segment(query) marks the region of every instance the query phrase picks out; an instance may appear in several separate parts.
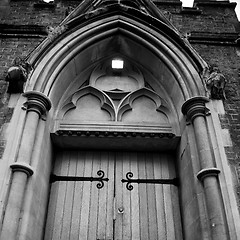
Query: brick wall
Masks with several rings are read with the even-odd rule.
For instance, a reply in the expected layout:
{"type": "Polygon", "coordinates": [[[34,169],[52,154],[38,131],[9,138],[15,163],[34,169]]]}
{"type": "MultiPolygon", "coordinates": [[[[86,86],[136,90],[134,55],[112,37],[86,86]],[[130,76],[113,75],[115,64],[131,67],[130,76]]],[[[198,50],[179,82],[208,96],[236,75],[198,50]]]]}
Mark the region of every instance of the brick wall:
{"type": "Polygon", "coordinates": [[[37,5],[40,1],[31,1],[25,0],[21,1],[15,0],[10,1],[10,9],[8,14],[4,16],[0,17],[0,23],[5,24],[21,24],[40,25],[49,26],[47,25],[55,26],[61,22],[66,16],[66,12],[68,9],[72,9],[79,5],[80,1],[55,1],[54,7],[49,7],[42,5],[37,5]]]}

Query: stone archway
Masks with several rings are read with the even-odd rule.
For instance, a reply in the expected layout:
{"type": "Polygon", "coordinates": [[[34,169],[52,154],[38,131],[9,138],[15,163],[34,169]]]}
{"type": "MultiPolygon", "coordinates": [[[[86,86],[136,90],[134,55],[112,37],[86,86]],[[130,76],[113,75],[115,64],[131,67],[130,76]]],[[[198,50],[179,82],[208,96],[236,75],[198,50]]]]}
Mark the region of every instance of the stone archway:
{"type": "MultiPolygon", "coordinates": [[[[85,140],[91,132],[78,126],[74,130],[73,125],[66,129],[60,129],[56,120],[68,98],[74,95],[80,97],[79,89],[83,88],[96,97],[97,101],[102,102],[114,117],[114,112],[108,104],[107,98],[101,91],[93,90],[85,85],[94,69],[116,56],[124,58],[141,70],[148,90],[141,90],[146,96],[151,95],[150,103],[156,105],[157,101],[151,91],[160,96],[164,103],[161,110],[163,115],[167,116],[169,125],[164,128],[157,127],[157,131],[138,128],[133,135],[140,133],[155,137],[156,132],[160,136],[177,136],[181,138],[180,142],[174,145],[180,182],[180,199],[184,239],[238,239],[238,217],[234,212],[237,208],[236,203],[229,200],[229,196],[233,195],[233,191],[227,187],[231,181],[222,143],[218,137],[219,123],[212,102],[207,99],[204,83],[201,77],[201,72],[206,66],[191,47],[169,26],[163,22],[141,13],[137,19],[130,16],[135,10],[123,8],[119,6],[110,8],[109,12],[98,14],[84,20],[80,25],[83,16],[73,18],[67,23],[71,28],[53,41],[48,39],[28,58],[35,68],[26,86],[26,93],[19,99],[19,106],[25,101],[24,108],[14,112],[13,119],[23,119],[21,126],[13,125],[13,131],[20,127],[21,132],[15,142],[20,143],[19,148],[15,150],[15,158],[11,164],[13,181],[10,188],[8,202],[3,223],[2,239],[15,239],[16,234],[22,239],[39,239],[43,236],[48,198],[49,182],[52,161],[55,149],[50,138],[50,133],[59,132],[62,138],[67,131],[69,140],[77,136],[78,141],[72,140],[72,144],[82,140],[78,133],[83,131],[85,140]],[[23,144],[24,135],[29,140],[23,144]],[[151,18],[152,26],[147,23],[151,18]],[[21,223],[19,220],[21,212],[21,223]]],[[[147,138],[142,141],[142,145],[149,140],[154,146],[164,144],[160,137],[156,143],[156,138],[147,138]]],[[[138,98],[138,91],[128,99],[128,106],[138,98]]],[[[110,135],[119,134],[115,126],[111,129],[108,124],[110,135]]],[[[92,129],[96,137],[99,133],[99,128],[92,129]]],[[[127,135],[134,131],[130,128],[125,131],[127,135]]]]}

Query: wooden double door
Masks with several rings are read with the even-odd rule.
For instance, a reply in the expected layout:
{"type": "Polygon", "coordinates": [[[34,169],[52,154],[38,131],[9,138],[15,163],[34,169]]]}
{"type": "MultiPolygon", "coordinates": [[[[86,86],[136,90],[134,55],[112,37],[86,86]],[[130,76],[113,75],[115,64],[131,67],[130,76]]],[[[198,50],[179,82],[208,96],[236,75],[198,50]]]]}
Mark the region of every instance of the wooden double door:
{"type": "Polygon", "coordinates": [[[86,178],[84,181],[74,181],[69,181],[66,179],[55,180],[51,183],[51,187],[45,233],[45,240],[69,239],[90,240],[126,240],[130,239],[143,240],[169,240],[182,239],[182,235],[178,196],[178,187],[172,184],[136,183],[123,182],[128,179],[126,175],[129,171],[131,179],[174,179],[176,175],[175,170],[173,157],[169,154],[165,153],[145,152],[121,152],[87,151],[59,151],[56,156],[53,173],[58,176],[74,176],[86,178]],[[92,176],[94,179],[87,179],[92,176]],[[101,177],[103,181],[98,181],[101,177]]]}

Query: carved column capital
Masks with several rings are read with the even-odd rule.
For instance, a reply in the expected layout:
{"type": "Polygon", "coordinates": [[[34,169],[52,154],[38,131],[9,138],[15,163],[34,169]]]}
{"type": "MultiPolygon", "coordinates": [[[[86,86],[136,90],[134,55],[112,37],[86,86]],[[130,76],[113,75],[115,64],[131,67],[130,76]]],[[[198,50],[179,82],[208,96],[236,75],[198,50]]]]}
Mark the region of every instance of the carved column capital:
{"type": "Polygon", "coordinates": [[[27,102],[24,105],[26,109],[28,112],[33,111],[39,114],[40,118],[43,114],[44,116],[48,110],[49,111],[51,108],[51,103],[50,101],[43,93],[35,91],[30,91],[23,94],[23,96],[27,98],[27,102]]]}
{"type": "Polygon", "coordinates": [[[207,97],[199,96],[198,97],[194,97],[189,99],[183,104],[182,109],[182,113],[187,116],[187,119],[193,121],[196,117],[200,116],[205,117],[206,115],[209,111],[206,107],[205,104],[210,101],[209,100],[207,97]]]}
{"type": "Polygon", "coordinates": [[[197,175],[197,178],[201,181],[203,181],[204,178],[211,176],[218,176],[218,175],[221,171],[219,169],[215,168],[206,168],[201,170],[200,170],[197,175]]]}

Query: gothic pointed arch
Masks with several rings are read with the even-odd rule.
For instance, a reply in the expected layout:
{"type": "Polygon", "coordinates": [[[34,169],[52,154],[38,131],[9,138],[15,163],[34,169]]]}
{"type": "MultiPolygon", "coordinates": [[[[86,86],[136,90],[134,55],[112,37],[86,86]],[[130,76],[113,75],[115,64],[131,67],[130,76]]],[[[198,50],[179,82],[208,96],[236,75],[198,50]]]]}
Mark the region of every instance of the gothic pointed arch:
{"type": "Polygon", "coordinates": [[[143,72],[145,76],[148,76],[155,88],[163,89],[168,97],[171,104],[179,109],[178,104],[191,97],[197,95],[206,95],[205,84],[201,78],[201,74],[206,65],[203,61],[183,37],[174,30],[166,21],[160,20],[135,8],[119,4],[111,4],[105,6],[106,9],[89,15],[89,12],[81,15],[77,14],[66,21],[64,26],[66,30],[54,39],[49,38],[38,47],[31,55],[29,59],[34,68],[31,76],[26,86],[26,90],[39,90],[52,98],[54,108],[59,101],[65,90],[76,84],[80,85],[86,80],[97,64],[115,56],[122,56],[138,65],[143,72]]]}

